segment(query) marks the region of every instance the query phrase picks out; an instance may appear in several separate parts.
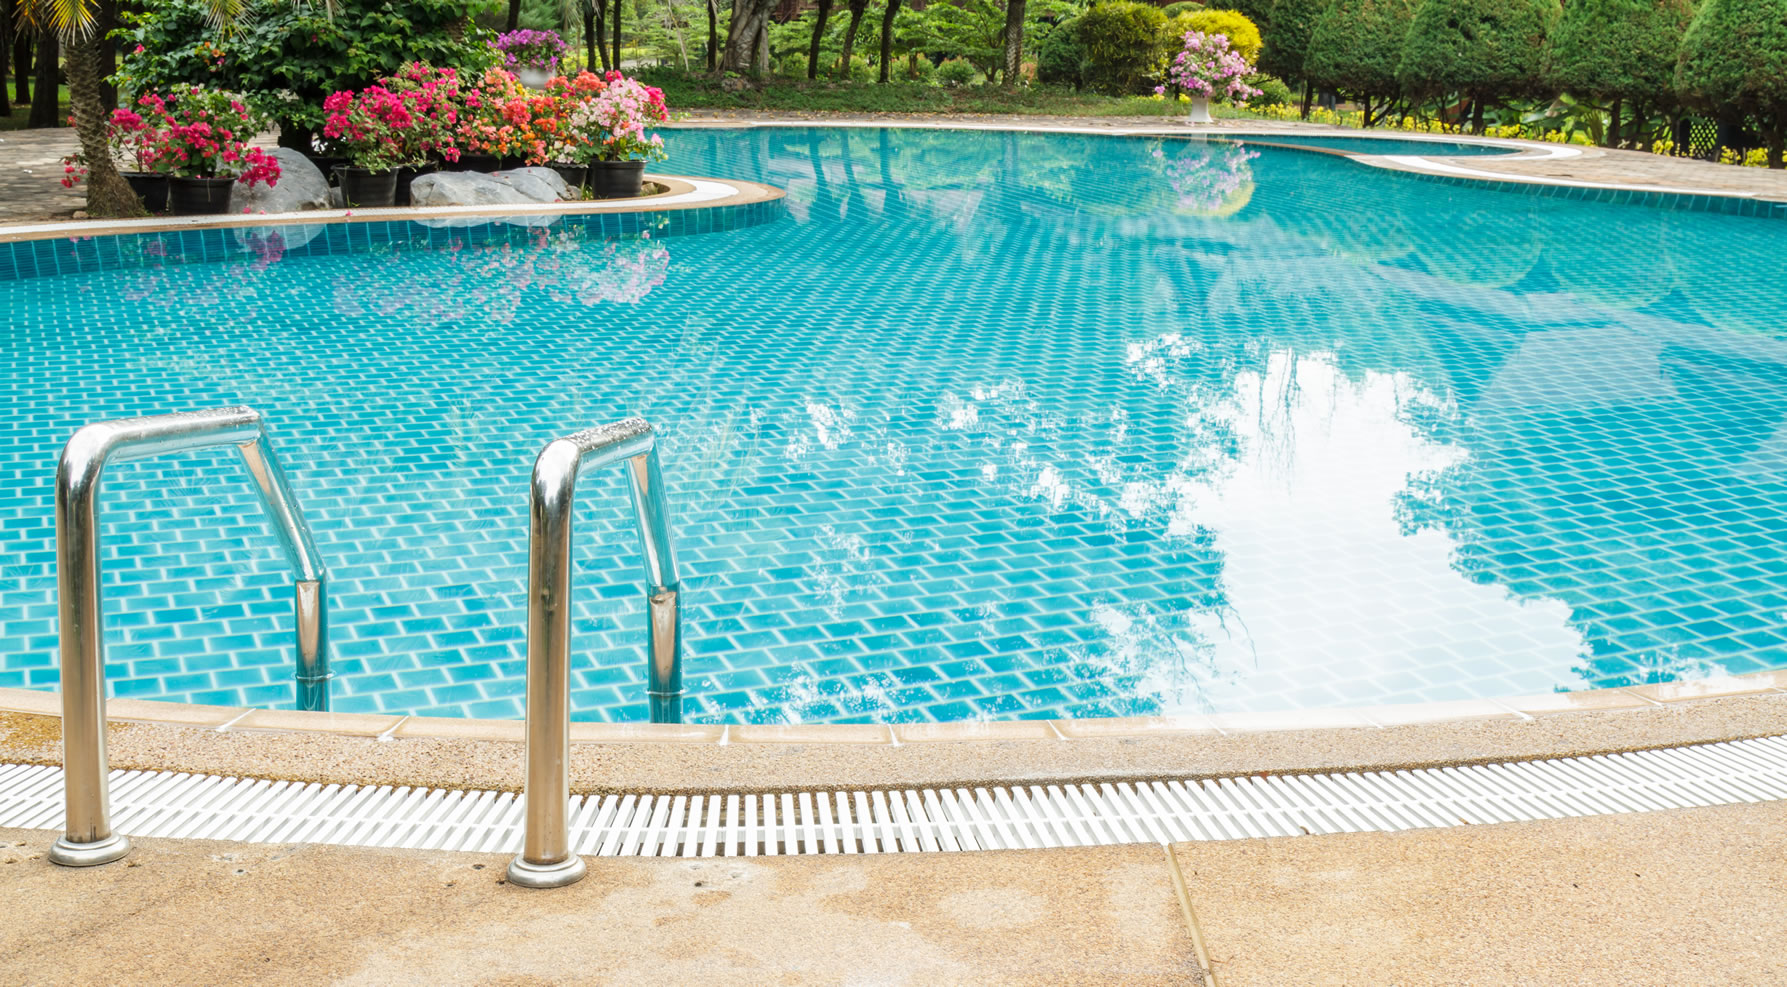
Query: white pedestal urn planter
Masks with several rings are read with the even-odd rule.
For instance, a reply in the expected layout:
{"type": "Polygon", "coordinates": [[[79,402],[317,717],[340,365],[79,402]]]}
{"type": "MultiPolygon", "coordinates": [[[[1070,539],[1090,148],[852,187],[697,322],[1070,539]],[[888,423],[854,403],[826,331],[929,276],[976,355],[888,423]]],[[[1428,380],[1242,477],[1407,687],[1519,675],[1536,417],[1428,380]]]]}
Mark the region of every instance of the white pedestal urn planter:
{"type": "Polygon", "coordinates": [[[1193,95],[1191,101],[1187,122],[1191,124],[1207,124],[1215,122],[1210,112],[1210,101],[1207,96],[1193,95]]]}
{"type": "Polygon", "coordinates": [[[547,86],[552,74],[545,68],[530,66],[519,68],[516,74],[517,80],[525,87],[537,90],[543,89],[547,86]]]}

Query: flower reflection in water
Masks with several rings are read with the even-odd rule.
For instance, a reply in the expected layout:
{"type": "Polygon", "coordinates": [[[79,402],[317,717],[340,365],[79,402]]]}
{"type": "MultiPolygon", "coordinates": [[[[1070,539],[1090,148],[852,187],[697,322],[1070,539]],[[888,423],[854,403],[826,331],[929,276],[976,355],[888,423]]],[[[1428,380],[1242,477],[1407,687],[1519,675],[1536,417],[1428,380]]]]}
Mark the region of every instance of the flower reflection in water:
{"type": "Polygon", "coordinates": [[[1254,187],[1254,177],[1250,162],[1259,157],[1259,153],[1234,144],[1211,142],[1188,142],[1180,153],[1169,156],[1165,147],[1155,148],[1153,157],[1162,163],[1162,169],[1181,209],[1197,215],[1226,216],[1236,213],[1251,200],[1254,187]]]}

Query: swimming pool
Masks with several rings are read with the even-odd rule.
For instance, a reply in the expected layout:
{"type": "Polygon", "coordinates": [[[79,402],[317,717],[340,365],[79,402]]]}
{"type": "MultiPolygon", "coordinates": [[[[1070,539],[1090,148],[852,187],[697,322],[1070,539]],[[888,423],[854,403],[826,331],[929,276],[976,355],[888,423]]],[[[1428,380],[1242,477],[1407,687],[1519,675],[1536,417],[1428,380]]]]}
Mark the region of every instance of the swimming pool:
{"type": "MultiPolygon", "coordinates": [[[[670,171],[763,181],[788,189],[785,219],[726,232],[617,240],[509,228],[480,239],[392,223],[326,257],[244,252],[225,262],[159,264],[165,238],[119,238],[133,268],[0,281],[7,357],[0,387],[0,685],[55,687],[51,480],[59,446],[84,421],[244,402],[265,412],[333,574],[334,709],[500,717],[521,715],[527,470],[545,441],[581,426],[641,414],[659,426],[686,589],[687,720],[707,722],[905,721],[1276,709],[1518,694],[1787,667],[1787,222],[1554,198],[1382,172],[1329,156],[1170,139],[915,130],[761,128],[669,132],[670,171]]],[[[114,464],[104,488],[108,674],[115,695],[255,706],[292,703],[287,577],[238,468],[222,453],[114,464]]],[[[599,474],[580,486],[573,714],[588,721],[645,719],[637,550],[619,480],[599,474]]]]}

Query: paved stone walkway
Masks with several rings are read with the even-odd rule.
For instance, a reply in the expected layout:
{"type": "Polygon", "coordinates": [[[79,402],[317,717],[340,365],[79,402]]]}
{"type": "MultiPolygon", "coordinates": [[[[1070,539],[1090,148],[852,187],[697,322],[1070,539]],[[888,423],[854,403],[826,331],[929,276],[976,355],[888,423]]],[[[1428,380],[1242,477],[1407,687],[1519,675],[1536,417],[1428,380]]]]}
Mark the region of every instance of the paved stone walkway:
{"type": "Polygon", "coordinates": [[[590,876],[572,888],[532,892],[503,884],[503,855],[142,839],[125,861],[87,870],[60,869],[43,859],[53,833],[0,829],[0,899],[11,905],[0,927],[0,982],[12,983],[865,984],[1163,984],[1256,987],[1333,984],[1507,985],[1787,984],[1787,803],[1769,803],[1413,832],[1035,851],[681,860],[589,858],[590,876]]]}
{"type": "Polygon", "coordinates": [[[71,128],[50,129],[0,131],[0,222],[15,223],[69,218],[85,205],[84,189],[64,189],[60,183],[63,173],[62,159],[76,150],[78,143],[71,128]]]}

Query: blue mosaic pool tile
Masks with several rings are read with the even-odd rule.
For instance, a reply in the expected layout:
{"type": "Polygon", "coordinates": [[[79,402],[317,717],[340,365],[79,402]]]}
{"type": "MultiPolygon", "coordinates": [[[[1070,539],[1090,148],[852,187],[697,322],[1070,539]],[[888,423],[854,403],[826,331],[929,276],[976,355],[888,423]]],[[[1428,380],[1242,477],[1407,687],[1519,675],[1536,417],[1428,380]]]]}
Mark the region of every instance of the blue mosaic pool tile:
{"type": "MultiPolygon", "coordinates": [[[[870,722],[1267,709],[1513,694],[1787,667],[1787,355],[1783,229],[1768,209],[1534,192],[1372,172],[1331,156],[1263,148],[1251,159],[1191,143],[1097,137],[780,129],[670,135],[685,170],[762,180],[790,191],[774,210],[710,235],[695,228],[429,231],[401,223],[333,227],[271,259],[220,233],[8,246],[0,252],[0,301],[10,313],[0,472],[0,684],[54,687],[55,616],[49,479],[59,444],[85,420],[244,401],[265,411],[331,569],[337,711],[520,716],[526,469],[545,440],[589,423],[642,413],[660,428],[684,578],[688,719],[703,722],[870,722]],[[1143,176],[1121,189],[1096,177],[1143,176]]],[[[290,705],[290,591],[250,490],[225,454],[116,463],[103,497],[108,674],[116,695],[290,705]]],[[[585,478],[577,518],[573,715],[602,722],[644,718],[641,595],[625,494],[613,474],[585,478]]]]}

